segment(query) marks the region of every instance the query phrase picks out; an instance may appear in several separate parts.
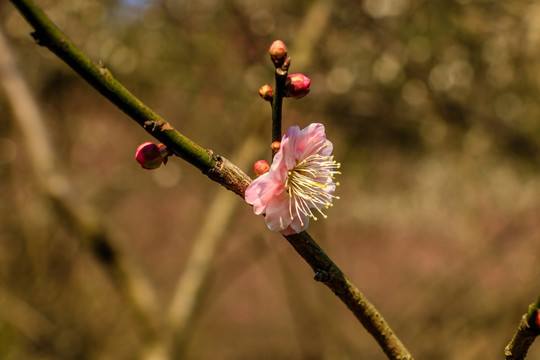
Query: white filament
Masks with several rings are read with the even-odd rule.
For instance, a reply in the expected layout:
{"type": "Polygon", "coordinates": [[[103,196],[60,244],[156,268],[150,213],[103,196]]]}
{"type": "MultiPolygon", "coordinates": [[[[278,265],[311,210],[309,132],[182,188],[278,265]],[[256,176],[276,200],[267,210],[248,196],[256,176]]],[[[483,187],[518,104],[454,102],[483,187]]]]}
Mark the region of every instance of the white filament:
{"type": "MultiPolygon", "coordinates": [[[[288,171],[288,176],[285,182],[285,187],[289,194],[289,211],[292,221],[295,213],[300,220],[302,226],[305,226],[301,215],[307,216],[317,220],[312,209],[316,209],[324,218],[328,218],[321,210],[323,207],[327,209],[332,206],[332,199],[339,199],[339,197],[333,195],[327,190],[329,185],[334,184],[335,174],[342,174],[338,170],[342,164],[336,162],[333,156],[323,156],[319,154],[322,149],[330,144],[326,142],[318,143],[316,138],[306,149],[300,158],[300,160],[293,168],[288,171]],[[319,145],[308,157],[304,157],[310,148],[319,145]]],[[[334,185],[339,186],[339,182],[334,185]]]]}

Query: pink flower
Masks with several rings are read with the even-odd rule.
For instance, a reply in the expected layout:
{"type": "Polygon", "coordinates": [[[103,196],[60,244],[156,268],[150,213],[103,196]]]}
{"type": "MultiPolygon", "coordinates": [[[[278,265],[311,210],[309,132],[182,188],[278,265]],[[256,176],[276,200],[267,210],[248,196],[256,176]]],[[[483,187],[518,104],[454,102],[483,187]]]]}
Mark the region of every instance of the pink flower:
{"type": "Polygon", "coordinates": [[[334,183],[334,175],[339,173],[340,164],[335,161],[331,155],[333,148],[332,143],[326,139],[324,128],[322,124],[314,123],[302,130],[297,126],[291,127],[282,138],[281,147],[274,157],[270,170],[253,181],[246,190],[245,195],[246,201],[253,206],[255,214],[266,214],[265,220],[269,228],[274,231],[280,231],[285,235],[301,232],[307,228],[310,217],[317,221],[316,212],[320,213],[323,218],[327,217],[321,210],[332,206],[332,200],[340,198],[333,195],[336,187],[339,183],[334,183]]]}

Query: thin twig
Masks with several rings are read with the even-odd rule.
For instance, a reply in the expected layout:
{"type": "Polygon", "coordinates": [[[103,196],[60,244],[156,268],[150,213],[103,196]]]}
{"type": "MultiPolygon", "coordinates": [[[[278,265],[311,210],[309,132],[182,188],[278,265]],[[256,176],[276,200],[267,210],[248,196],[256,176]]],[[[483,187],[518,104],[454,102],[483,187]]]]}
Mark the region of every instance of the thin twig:
{"type": "MultiPolygon", "coordinates": [[[[210,178],[243,197],[245,191],[251,180],[242,170],[221,156],[213,156],[172,128],[172,126],[160,118],[124,88],[101,66],[93,64],[68,40],[31,0],[11,0],[36,31],[33,36],[54,52],[107,98],[132,117],[149,132],[183,158],[206,173],[210,178]],[[133,111],[137,107],[145,111],[133,111]]],[[[377,341],[390,359],[413,359],[409,353],[374,307],[345,276],[306,232],[290,236],[286,238],[315,271],[317,280],[322,281],[346,304],[377,341]]]]}
{"type": "Polygon", "coordinates": [[[280,67],[275,69],[275,90],[274,97],[272,103],[272,142],[281,141],[282,133],[282,106],[284,95],[285,85],[287,77],[288,71],[288,66],[286,67],[280,67]]]}

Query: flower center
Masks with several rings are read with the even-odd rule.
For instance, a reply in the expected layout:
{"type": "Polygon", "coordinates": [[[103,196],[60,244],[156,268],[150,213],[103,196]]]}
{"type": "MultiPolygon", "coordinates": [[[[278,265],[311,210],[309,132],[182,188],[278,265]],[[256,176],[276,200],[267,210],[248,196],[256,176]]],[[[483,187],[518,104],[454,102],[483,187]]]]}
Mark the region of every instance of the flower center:
{"type": "MultiPolygon", "coordinates": [[[[334,183],[334,175],[342,173],[338,170],[342,164],[336,162],[333,156],[323,156],[315,152],[301,160],[295,167],[288,171],[288,177],[285,182],[285,187],[289,194],[289,212],[292,220],[295,213],[300,220],[302,227],[304,224],[302,218],[307,216],[317,220],[312,209],[316,209],[324,218],[328,217],[321,211],[322,207],[327,209],[332,206],[332,199],[339,199],[339,197],[332,195],[336,187],[340,183],[334,183]]],[[[320,147],[318,153],[327,143],[323,143],[320,147]]]]}

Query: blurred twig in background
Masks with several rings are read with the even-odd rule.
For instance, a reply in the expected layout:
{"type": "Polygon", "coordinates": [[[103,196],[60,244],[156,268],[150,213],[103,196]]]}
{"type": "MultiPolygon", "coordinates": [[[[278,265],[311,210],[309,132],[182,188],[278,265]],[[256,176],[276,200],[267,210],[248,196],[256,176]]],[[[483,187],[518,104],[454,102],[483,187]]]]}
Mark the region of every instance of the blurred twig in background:
{"type": "MultiPolygon", "coordinates": [[[[151,284],[146,280],[140,269],[120,246],[114,232],[94,208],[80,197],[68,178],[64,175],[61,167],[56,159],[41,112],[17,67],[14,59],[2,32],[0,30],[0,82],[10,103],[24,138],[35,177],[43,196],[54,204],[57,217],[63,221],[92,254],[107,272],[136,318],[144,340],[143,347],[152,354],[163,352],[159,325],[156,321],[157,304],[151,284]]],[[[43,320],[35,324],[45,324],[43,320]]]]}
{"type": "Polygon", "coordinates": [[[54,337],[58,330],[54,324],[50,321],[36,309],[32,307],[28,304],[9,293],[9,291],[0,285],[0,319],[10,324],[19,330],[29,339],[37,344],[43,341],[51,341],[51,337],[54,337]]]}
{"type": "MultiPolygon", "coordinates": [[[[206,215],[199,232],[193,241],[193,245],[183,273],[177,283],[173,298],[169,307],[167,315],[167,321],[170,325],[173,359],[181,359],[186,350],[186,346],[189,335],[197,310],[197,306],[201,301],[204,289],[207,285],[215,255],[220,243],[224,238],[227,231],[227,227],[238,206],[239,202],[228,192],[218,191],[208,207],[206,215]]],[[[253,161],[253,157],[264,148],[258,136],[251,134],[243,143],[232,157],[233,161],[241,168],[247,168],[253,161]]]]}

